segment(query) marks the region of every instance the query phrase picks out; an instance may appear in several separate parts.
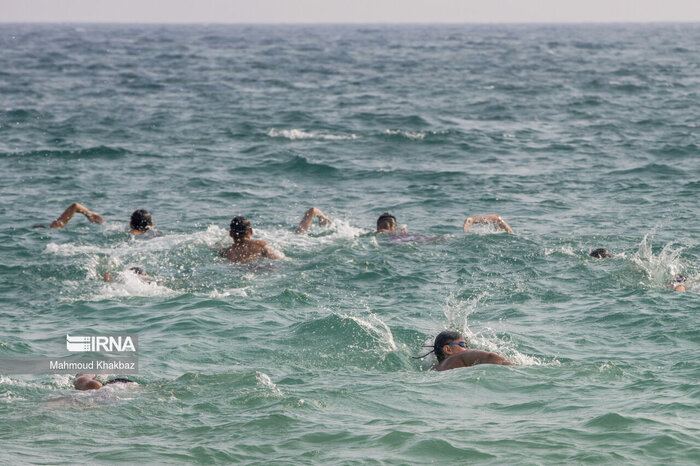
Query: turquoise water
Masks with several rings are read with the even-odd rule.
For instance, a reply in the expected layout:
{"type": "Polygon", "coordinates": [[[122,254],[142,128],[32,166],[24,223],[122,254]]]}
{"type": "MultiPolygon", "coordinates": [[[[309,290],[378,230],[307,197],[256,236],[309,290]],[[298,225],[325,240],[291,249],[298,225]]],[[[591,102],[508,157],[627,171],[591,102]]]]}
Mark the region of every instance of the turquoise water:
{"type": "Polygon", "coordinates": [[[230,26],[0,25],[0,357],[65,356],[65,335],[135,333],[139,338],[139,386],[111,386],[95,392],[75,392],[68,375],[0,375],[0,463],[94,462],[336,464],[509,463],[700,463],[699,263],[700,123],[700,25],[516,26],[230,26]],[[428,370],[432,361],[412,359],[445,327],[463,330],[472,347],[499,352],[516,363],[514,367],[482,366],[439,373],[428,370]],[[286,255],[282,261],[243,267],[223,262],[213,248],[227,244],[227,226],[234,214],[250,217],[256,234],[286,255]],[[390,210],[410,232],[437,237],[429,242],[397,243],[371,233],[377,216],[390,210]],[[32,229],[34,223],[48,224],[76,200],[105,216],[104,226],[92,225],[78,214],[64,230],[32,229]],[[146,207],[165,236],[142,242],[125,234],[131,211],[146,207]],[[460,230],[466,216],[482,213],[500,213],[516,231],[513,236],[482,227],[467,235],[460,230]],[[315,204],[335,221],[330,230],[314,226],[308,235],[292,234],[304,211],[315,204]],[[672,292],[667,282],[678,272],[688,276],[687,293],[672,292]],[[143,266],[157,281],[144,284],[125,271],[143,266]],[[599,246],[612,250],[612,259],[596,260],[586,254],[599,246]],[[108,270],[122,281],[105,284],[100,277],[108,270]]]}

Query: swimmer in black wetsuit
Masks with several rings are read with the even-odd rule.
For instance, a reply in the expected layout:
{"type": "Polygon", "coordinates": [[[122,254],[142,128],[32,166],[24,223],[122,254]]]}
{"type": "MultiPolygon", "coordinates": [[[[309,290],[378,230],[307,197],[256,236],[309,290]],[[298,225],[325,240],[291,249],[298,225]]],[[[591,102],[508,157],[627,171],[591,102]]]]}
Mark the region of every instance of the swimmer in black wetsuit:
{"type": "Polygon", "coordinates": [[[78,390],[94,390],[102,388],[105,385],[116,383],[133,383],[135,382],[125,378],[118,378],[112,379],[108,381],[103,384],[95,379],[95,374],[83,374],[81,373],[76,375],[76,378],[74,382],[74,387],[78,390]]]}

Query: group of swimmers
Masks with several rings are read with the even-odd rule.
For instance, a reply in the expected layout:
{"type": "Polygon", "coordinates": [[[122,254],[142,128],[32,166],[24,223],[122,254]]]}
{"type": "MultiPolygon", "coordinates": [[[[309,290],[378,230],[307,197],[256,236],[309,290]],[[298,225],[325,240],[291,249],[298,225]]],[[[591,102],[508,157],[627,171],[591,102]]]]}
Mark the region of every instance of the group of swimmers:
{"type": "MultiPolygon", "coordinates": [[[[440,371],[482,364],[513,365],[510,361],[495,353],[470,349],[464,337],[458,332],[446,330],[436,336],[430,352],[417,358],[422,358],[434,352],[437,362],[433,369],[440,371]]],[[[263,258],[274,260],[280,259],[284,256],[262,240],[252,238],[254,232],[249,220],[242,216],[235,216],[229,224],[229,235],[233,241],[232,245],[219,250],[220,255],[233,263],[244,264],[263,258]]],[[[155,228],[150,212],[140,208],[132,213],[129,226],[129,233],[146,239],[163,235],[155,228]]],[[[82,214],[92,223],[101,224],[105,221],[101,215],[88,209],[79,203],[72,203],[48,228],[64,228],[76,213],[82,214]]],[[[409,235],[404,227],[399,228],[395,217],[386,211],[378,217],[375,234],[387,234],[398,240],[423,235],[409,235]]],[[[499,215],[488,214],[468,217],[464,222],[462,228],[464,232],[470,232],[473,226],[479,224],[491,225],[497,229],[513,234],[513,230],[499,215]]],[[[319,208],[311,207],[306,211],[294,233],[302,234],[308,231],[316,218],[320,226],[328,226],[333,223],[319,208]]],[[[78,374],[74,386],[81,391],[100,388],[104,385],[95,379],[93,374],[78,374]]],[[[590,256],[598,258],[609,258],[612,254],[606,249],[601,248],[591,251],[590,256]]],[[[672,284],[675,291],[685,291],[683,284],[685,277],[678,275],[672,284]]],[[[134,267],[130,269],[142,279],[150,278],[142,268],[134,267]]],[[[127,379],[114,379],[105,383],[131,382],[127,379]]],[[[114,281],[109,272],[104,275],[105,281],[114,281]]]]}

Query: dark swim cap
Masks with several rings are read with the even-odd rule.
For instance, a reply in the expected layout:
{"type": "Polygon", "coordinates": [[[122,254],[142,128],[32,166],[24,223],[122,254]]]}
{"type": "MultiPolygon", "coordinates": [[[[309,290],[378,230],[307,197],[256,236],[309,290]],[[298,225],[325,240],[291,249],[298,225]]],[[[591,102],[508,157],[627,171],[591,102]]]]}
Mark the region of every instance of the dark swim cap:
{"type": "Polygon", "coordinates": [[[144,209],[140,209],[133,212],[131,216],[130,225],[133,230],[140,231],[147,231],[152,222],[152,218],[150,213],[144,209]]]}
{"type": "Polygon", "coordinates": [[[104,383],[103,385],[111,384],[116,383],[133,383],[135,382],[125,378],[115,378],[104,383]]]}
{"type": "Polygon", "coordinates": [[[599,248],[594,250],[589,254],[591,257],[600,258],[607,258],[612,257],[610,252],[607,249],[603,248],[599,248]]]}
{"type": "Polygon", "coordinates": [[[237,216],[232,219],[230,226],[230,230],[231,236],[235,239],[240,239],[245,237],[252,229],[251,225],[249,220],[242,216],[237,216]]]}

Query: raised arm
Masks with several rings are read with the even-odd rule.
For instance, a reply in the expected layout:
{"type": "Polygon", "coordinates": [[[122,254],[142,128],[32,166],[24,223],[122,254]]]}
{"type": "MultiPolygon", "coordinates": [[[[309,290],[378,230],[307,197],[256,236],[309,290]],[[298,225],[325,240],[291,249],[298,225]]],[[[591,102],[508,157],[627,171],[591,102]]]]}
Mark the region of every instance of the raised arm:
{"type": "Polygon", "coordinates": [[[104,222],[103,218],[98,214],[89,210],[80,204],[78,203],[73,203],[54,221],[51,223],[50,228],[61,229],[69,222],[75,213],[80,213],[86,216],[89,221],[93,223],[100,224],[104,222]]]}
{"type": "Polygon", "coordinates": [[[325,216],[321,210],[315,207],[311,207],[311,208],[307,210],[299,225],[295,230],[295,234],[300,234],[306,232],[311,227],[314,217],[319,217],[319,226],[327,226],[332,223],[330,219],[326,216],[325,216]]]}
{"type": "Polygon", "coordinates": [[[479,215],[472,217],[468,217],[465,221],[463,225],[463,231],[467,232],[471,231],[472,224],[491,224],[500,229],[512,234],[514,233],[512,229],[499,215],[491,214],[487,214],[485,215],[479,215]]]}

